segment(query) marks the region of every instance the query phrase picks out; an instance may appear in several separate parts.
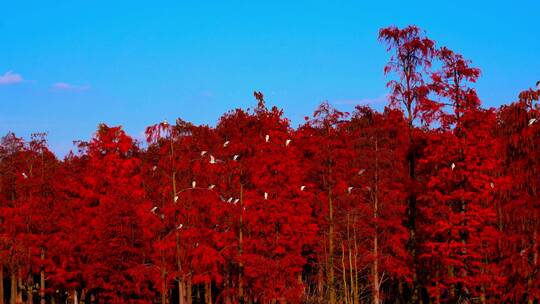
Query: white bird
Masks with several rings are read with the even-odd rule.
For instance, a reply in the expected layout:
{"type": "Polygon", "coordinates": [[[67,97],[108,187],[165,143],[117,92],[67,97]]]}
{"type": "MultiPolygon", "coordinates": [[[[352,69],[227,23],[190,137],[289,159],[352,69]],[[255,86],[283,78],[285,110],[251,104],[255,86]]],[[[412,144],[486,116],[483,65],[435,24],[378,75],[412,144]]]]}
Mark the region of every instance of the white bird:
{"type": "Polygon", "coordinates": [[[227,203],[231,203],[233,199],[233,197],[230,197],[227,201],[227,203]]]}
{"type": "Polygon", "coordinates": [[[456,166],[453,162],[451,165],[451,170],[455,170],[454,169],[456,166]]]}
{"type": "Polygon", "coordinates": [[[210,164],[215,164],[216,163],[215,159],[213,155],[210,155],[210,164]]]}
{"type": "Polygon", "coordinates": [[[347,190],[349,194],[351,193],[354,188],[355,187],[350,186],[350,188],[349,186],[347,190]]]}
{"type": "Polygon", "coordinates": [[[212,185],[209,186],[208,189],[211,190],[216,186],[212,184],[212,185]]]}
{"type": "Polygon", "coordinates": [[[291,140],[292,139],[288,139],[285,141],[285,145],[286,147],[290,144],[291,140]]]}
{"type": "Polygon", "coordinates": [[[174,196],[174,202],[176,203],[179,197],[178,196],[174,196]]]}
{"type": "Polygon", "coordinates": [[[229,141],[225,141],[223,145],[223,147],[227,147],[229,145],[229,141]]]}
{"type": "Polygon", "coordinates": [[[160,218],[163,220],[165,217],[165,215],[164,214],[160,214],[160,218]]]}
{"type": "Polygon", "coordinates": [[[152,168],[152,171],[156,171],[157,170],[157,166],[154,165],[152,168]]]}
{"type": "Polygon", "coordinates": [[[528,126],[530,126],[536,122],[538,120],[535,118],[531,118],[528,123],[528,126]]]}
{"type": "Polygon", "coordinates": [[[28,179],[28,177],[26,173],[22,173],[22,176],[26,179],[28,179]]]}
{"type": "Polygon", "coordinates": [[[234,155],[233,158],[234,162],[235,161],[238,159],[239,155],[234,155]]]}
{"type": "Polygon", "coordinates": [[[233,202],[233,204],[237,204],[239,201],[238,197],[237,200],[236,198],[233,202]]]}
{"type": "Polygon", "coordinates": [[[492,181],[490,184],[490,187],[493,189],[495,185],[494,184],[492,181]]]}
{"type": "Polygon", "coordinates": [[[270,136],[267,134],[265,137],[265,141],[268,142],[269,142],[270,136]]]}
{"type": "Polygon", "coordinates": [[[200,155],[203,156],[208,152],[206,151],[201,151],[200,155]]]}
{"type": "Polygon", "coordinates": [[[366,170],[364,169],[360,169],[358,173],[358,175],[362,175],[366,170]]]}
{"type": "Polygon", "coordinates": [[[267,200],[268,198],[268,193],[266,192],[264,192],[264,199],[267,200]]]}
{"type": "Polygon", "coordinates": [[[183,226],[183,224],[179,224],[176,229],[178,230],[182,228],[183,226]]]}
{"type": "Polygon", "coordinates": [[[307,187],[303,185],[300,187],[300,191],[305,191],[303,190],[307,187]]]}
{"type": "Polygon", "coordinates": [[[196,181],[192,181],[192,188],[195,188],[196,186],[196,181]]]}
{"type": "Polygon", "coordinates": [[[155,212],[158,208],[159,207],[155,206],[150,210],[152,213],[156,213],[155,212]]]}

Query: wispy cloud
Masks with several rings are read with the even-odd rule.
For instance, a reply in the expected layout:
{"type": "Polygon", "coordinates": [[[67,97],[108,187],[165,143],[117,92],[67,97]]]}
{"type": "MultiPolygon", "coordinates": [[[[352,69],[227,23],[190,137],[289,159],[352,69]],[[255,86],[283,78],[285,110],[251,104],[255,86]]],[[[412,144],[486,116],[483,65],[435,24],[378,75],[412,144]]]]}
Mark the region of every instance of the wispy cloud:
{"type": "Polygon", "coordinates": [[[76,85],[63,82],[57,82],[52,85],[52,87],[53,89],[59,91],[74,91],[78,92],[83,91],[90,89],[91,88],[87,85],[76,85]]]}
{"type": "Polygon", "coordinates": [[[334,104],[339,105],[372,105],[386,103],[388,99],[389,94],[383,94],[383,95],[373,98],[369,98],[349,99],[336,100],[335,99],[334,104]]]}
{"type": "Polygon", "coordinates": [[[20,74],[12,73],[12,71],[7,71],[5,74],[0,76],[0,85],[7,85],[19,83],[23,82],[24,80],[22,76],[20,74]]]}

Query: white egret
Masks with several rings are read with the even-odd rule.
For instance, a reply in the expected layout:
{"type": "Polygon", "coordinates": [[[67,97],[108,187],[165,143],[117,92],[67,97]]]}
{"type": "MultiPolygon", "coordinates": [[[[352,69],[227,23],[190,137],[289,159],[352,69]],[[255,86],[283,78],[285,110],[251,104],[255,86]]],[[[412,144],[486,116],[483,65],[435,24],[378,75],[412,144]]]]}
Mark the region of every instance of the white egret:
{"type": "Polygon", "coordinates": [[[268,142],[269,142],[270,136],[267,134],[265,137],[265,141],[268,142]]]}
{"type": "Polygon", "coordinates": [[[227,201],[227,203],[231,203],[233,199],[233,197],[230,197],[227,201]]]}
{"type": "Polygon", "coordinates": [[[223,145],[223,147],[227,147],[229,145],[229,141],[225,141],[223,145]]]}
{"type": "Polygon", "coordinates": [[[174,202],[176,203],[179,197],[178,196],[174,196],[174,202]]]}
{"type": "Polygon", "coordinates": [[[236,162],[239,157],[239,155],[234,155],[233,158],[234,162],[235,160],[236,162]]]}
{"type": "Polygon", "coordinates": [[[215,185],[213,184],[209,186],[208,189],[210,190],[214,189],[215,185]]]}
{"type": "Polygon", "coordinates": [[[347,188],[348,193],[350,194],[354,188],[354,187],[351,186],[347,188]]]}
{"type": "Polygon", "coordinates": [[[535,118],[531,118],[528,123],[528,126],[530,126],[536,122],[538,120],[535,118]]]}
{"type": "Polygon", "coordinates": [[[264,192],[264,199],[267,200],[268,198],[268,193],[266,192],[264,192]]]}
{"type": "Polygon", "coordinates": [[[290,144],[291,140],[292,139],[288,139],[285,141],[285,145],[286,147],[290,144]]]}
{"type": "Polygon", "coordinates": [[[195,188],[196,186],[196,181],[192,181],[192,188],[195,188]]]}
{"type": "Polygon", "coordinates": [[[206,151],[201,151],[200,155],[203,156],[208,152],[206,151]]]}
{"type": "Polygon", "coordinates": [[[490,185],[491,188],[493,189],[495,186],[493,182],[491,182],[490,185]]]}
{"type": "Polygon", "coordinates": [[[25,179],[29,179],[28,178],[27,174],[23,172],[22,175],[25,179]]]}
{"type": "Polygon", "coordinates": [[[358,175],[362,175],[366,170],[364,169],[360,169],[358,173],[358,175]]]}
{"type": "Polygon", "coordinates": [[[216,162],[216,161],[213,155],[210,155],[210,164],[215,164],[216,162]]]}
{"type": "Polygon", "coordinates": [[[300,191],[305,191],[303,190],[307,187],[303,185],[300,187],[300,191]]]}
{"type": "Polygon", "coordinates": [[[178,230],[182,228],[183,226],[183,224],[179,224],[176,229],[178,230]]]}
{"type": "Polygon", "coordinates": [[[451,170],[454,170],[456,166],[453,162],[451,165],[451,170]]]}
{"type": "Polygon", "coordinates": [[[238,198],[234,200],[233,203],[233,204],[237,204],[239,202],[239,198],[238,198]]]}
{"type": "Polygon", "coordinates": [[[155,206],[150,210],[152,213],[156,213],[155,212],[158,208],[159,207],[155,206]]]}

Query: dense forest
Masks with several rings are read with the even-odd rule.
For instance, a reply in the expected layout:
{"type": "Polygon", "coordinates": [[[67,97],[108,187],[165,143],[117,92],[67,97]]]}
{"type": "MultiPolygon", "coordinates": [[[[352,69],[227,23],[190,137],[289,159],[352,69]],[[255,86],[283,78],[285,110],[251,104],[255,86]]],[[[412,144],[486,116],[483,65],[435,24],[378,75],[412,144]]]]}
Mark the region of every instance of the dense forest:
{"type": "Polygon", "coordinates": [[[27,141],[9,132],[0,141],[0,282],[0,303],[181,303],[331,303],[538,303],[540,298],[539,234],[540,226],[540,129],[539,84],[520,93],[514,101],[497,109],[483,107],[473,87],[481,72],[461,55],[430,40],[421,29],[413,26],[402,28],[390,27],[379,30],[379,41],[388,49],[389,59],[384,71],[388,78],[389,103],[382,112],[360,105],[351,113],[341,112],[325,102],[296,129],[277,107],[267,108],[261,92],[255,92],[254,109],[236,109],[224,114],[214,126],[195,125],[178,118],[175,123],[162,122],[147,128],[145,145],[134,140],[119,127],[100,124],[91,140],[76,142],[77,151],[60,160],[48,149],[45,134],[36,133],[27,141]]]}

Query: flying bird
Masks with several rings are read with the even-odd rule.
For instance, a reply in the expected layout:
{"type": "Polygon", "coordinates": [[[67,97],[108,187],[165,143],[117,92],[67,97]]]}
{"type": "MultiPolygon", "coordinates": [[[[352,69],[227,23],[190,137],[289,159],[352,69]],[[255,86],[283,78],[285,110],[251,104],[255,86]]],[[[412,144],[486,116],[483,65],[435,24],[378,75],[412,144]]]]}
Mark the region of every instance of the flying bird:
{"type": "Polygon", "coordinates": [[[229,145],[229,141],[225,141],[223,145],[223,147],[227,147],[229,145]]]}
{"type": "Polygon", "coordinates": [[[266,192],[264,192],[264,199],[267,200],[268,198],[268,193],[266,192]]]}
{"type": "Polygon", "coordinates": [[[235,161],[239,158],[239,155],[234,155],[233,158],[234,162],[235,161]]]}
{"type": "Polygon", "coordinates": [[[350,186],[350,188],[349,186],[347,190],[349,194],[351,193],[354,188],[355,187],[350,186]]]}
{"type": "Polygon", "coordinates": [[[192,188],[195,188],[196,186],[196,181],[192,181],[192,188]]]}
{"type": "Polygon", "coordinates": [[[158,208],[159,207],[155,206],[150,210],[152,213],[156,213],[155,212],[158,208]]]}
{"type": "Polygon", "coordinates": [[[210,190],[214,189],[215,185],[213,184],[209,186],[208,189],[210,190]]]}
{"type": "Polygon", "coordinates": [[[292,139],[288,139],[285,141],[285,145],[286,147],[290,144],[291,140],[292,139]]]}
{"type": "Polygon", "coordinates": [[[535,118],[531,118],[528,123],[528,126],[530,126],[536,122],[538,120],[535,118]]]}
{"type": "Polygon", "coordinates": [[[270,136],[267,134],[265,137],[265,141],[268,142],[269,142],[270,136]]]}
{"type": "Polygon", "coordinates": [[[303,190],[307,187],[303,185],[300,187],[300,191],[305,191],[303,190]]]}

